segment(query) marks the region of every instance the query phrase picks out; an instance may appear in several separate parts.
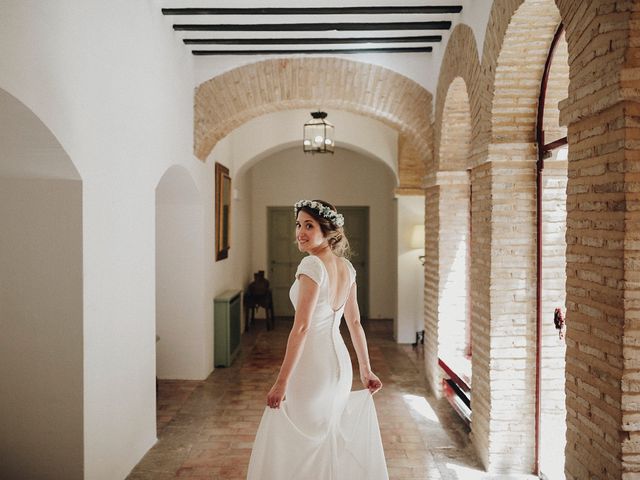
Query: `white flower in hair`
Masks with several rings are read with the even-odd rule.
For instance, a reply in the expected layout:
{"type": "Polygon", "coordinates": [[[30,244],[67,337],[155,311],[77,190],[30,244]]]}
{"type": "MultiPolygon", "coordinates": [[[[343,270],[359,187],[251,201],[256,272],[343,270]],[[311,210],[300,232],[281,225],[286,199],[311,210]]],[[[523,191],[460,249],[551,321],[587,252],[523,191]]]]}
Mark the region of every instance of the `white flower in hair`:
{"type": "Polygon", "coordinates": [[[333,223],[338,227],[342,227],[344,224],[344,219],[343,215],[336,212],[330,208],[319,202],[314,201],[310,200],[299,200],[294,206],[294,214],[297,214],[298,210],[303,207],[307,207],[317,211],[319,215],[325,218],[333,223]]]}

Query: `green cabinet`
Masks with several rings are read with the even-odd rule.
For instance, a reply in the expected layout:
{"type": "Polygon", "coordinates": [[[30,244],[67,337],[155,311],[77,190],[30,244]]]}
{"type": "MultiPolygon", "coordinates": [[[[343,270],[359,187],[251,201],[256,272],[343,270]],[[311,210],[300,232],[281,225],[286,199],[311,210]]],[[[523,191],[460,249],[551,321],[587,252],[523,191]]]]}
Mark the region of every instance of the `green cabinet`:
{"type": "Polygon", "coordinates": [[[214,367],[223,366],[227,367],[231,365],[240,348],[241,326],[240,322],[241,308],[241,291],[237,290],[229,290],[217,296],[214,300],[214,367]]]}

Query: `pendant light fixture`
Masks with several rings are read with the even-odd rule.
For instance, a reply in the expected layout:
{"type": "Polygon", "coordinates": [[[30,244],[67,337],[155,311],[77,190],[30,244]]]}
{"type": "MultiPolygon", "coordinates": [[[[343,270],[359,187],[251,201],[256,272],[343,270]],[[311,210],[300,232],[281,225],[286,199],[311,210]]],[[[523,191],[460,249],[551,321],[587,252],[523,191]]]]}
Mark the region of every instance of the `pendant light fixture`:
{"type": "Polygon", "coordinates": [[[305,123],[303,130],[303,151],[306,153],[334,153],[335,142],[334,141],[334,126],[326,120],[327,112],[316,111],[318,112],[311,112],[312,119],[305,123]]]}

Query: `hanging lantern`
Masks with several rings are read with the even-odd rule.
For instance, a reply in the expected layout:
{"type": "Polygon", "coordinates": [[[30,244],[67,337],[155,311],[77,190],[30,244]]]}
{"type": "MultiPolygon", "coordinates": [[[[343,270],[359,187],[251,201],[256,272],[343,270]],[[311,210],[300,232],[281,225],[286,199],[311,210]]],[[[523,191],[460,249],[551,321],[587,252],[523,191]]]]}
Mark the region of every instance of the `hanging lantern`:
{"type": "Polygon", "coordinates": [[[311,112],[312,119],[304,124],[303,135],[303,149],[305,153],[334,153],[334,126],[325,120],[327,116],[326,112],[316,111],[318,112],[311,112]]]}

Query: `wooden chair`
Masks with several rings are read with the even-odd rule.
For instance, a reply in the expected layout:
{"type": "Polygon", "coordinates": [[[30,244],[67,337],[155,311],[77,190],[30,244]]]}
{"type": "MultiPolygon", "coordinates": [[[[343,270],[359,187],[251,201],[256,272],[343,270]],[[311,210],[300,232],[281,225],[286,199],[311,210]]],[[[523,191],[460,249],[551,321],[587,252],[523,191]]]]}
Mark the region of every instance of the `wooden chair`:
{"type": "Polygon", "coordinates": [[[272,292],[269,285],[269,281],[264,276],[264,271],[259,271],[254,274],[254,281],[248,287],[244,296],[244,301],[246,320],[246,330],[248,331],[255,318],[256,309],[260,308],[264,308],[266,313],[266,318],[267,330],[274,329],[274,316],[272,292]]]}

